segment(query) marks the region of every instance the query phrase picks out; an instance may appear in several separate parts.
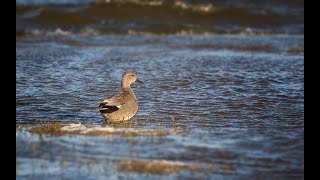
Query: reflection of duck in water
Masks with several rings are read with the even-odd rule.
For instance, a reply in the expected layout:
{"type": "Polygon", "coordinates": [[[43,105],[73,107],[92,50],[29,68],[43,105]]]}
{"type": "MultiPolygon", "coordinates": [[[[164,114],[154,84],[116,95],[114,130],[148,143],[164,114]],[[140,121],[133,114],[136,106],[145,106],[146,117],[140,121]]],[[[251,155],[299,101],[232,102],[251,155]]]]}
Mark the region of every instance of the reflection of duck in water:
{"type": "Polygon", "coordinates": [[[136,114],[138,110],[138,103],[135,95],[130,86],[133,82],[137,82],[142,83],[133,72],[130,71],[123,73],[122,78],[121,87],[120,91],[109,98],[104,100],[104,101],[99,102],[98,101],[99,105],[98,109],[104,118],[109,121],[126,121],[128,120],[136,114]]]}

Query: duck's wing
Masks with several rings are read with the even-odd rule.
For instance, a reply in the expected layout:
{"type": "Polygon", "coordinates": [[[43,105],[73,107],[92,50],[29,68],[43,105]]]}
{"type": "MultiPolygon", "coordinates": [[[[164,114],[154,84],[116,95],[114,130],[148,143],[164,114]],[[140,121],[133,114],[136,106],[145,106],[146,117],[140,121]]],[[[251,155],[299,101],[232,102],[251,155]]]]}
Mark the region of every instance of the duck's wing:
{"type": "Polygon", "coordinates": [[[121,106],[123,104],[128,103],[126,102],[130,101],[130,96],[128,92],[124,91],[120,91],[120,92],[114,95],[109,98],[108,98],[103,101],[97,103],[99,103],[99,107],[103,105],[104,106],[121,106]]]}

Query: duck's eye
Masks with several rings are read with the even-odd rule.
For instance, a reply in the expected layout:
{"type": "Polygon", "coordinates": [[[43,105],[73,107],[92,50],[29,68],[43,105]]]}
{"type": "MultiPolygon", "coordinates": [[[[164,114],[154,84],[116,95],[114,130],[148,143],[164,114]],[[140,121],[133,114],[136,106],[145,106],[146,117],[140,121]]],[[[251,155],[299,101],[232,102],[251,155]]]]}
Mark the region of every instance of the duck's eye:
{"type": "Polygon", "coordinates": [[[131,77],[135,77],[135,75],[130,75],[131,77]]]}

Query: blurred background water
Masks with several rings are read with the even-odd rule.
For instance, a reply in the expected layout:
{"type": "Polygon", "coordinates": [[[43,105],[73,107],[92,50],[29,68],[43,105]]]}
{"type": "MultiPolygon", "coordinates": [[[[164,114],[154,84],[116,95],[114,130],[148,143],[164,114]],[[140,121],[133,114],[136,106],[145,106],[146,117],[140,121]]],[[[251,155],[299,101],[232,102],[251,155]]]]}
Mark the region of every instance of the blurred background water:
{"type": "Polygon", "coordinates": [[[45,0],[17,0],[16,13],[16,36],[47,34],[58,33],[67,34],[71,33],[84,35],[93,34],[193,34],[270,34],[304,34],[304,1],[298,0],[287,1],[287,0],[266,1],[252,0],[231,1],[193,0],[109,0],[102,1],[84,0],[77,1],[71,0],[61,0],[57,1],[45,0]]]}
{"type": "Polygon", "coordinates": [[[181,0],[117,0],[95,1],[88,0],[38,1],[16,0],[16,157],[17,179],[73,179],[77,178],[84,179],[303,179],[304,175],[304,1],[261,1],[243,0],[239,1],[181,0]],[[34,121],[101,124],[104,120],[96,108],[96,102],[102,100],[118,91],[122,73],[127,70],[133,70],[145,84],[132,86],[139,103],[139,112],[131,121],[139,121],[138,129],[149,128],[157,130],[162,128],[171,129],[176,126],[188,129],[188,133],[154,137],[139,136],[135,137],[70,135],[60,136],[40,135],[21,130],[19,126],[26,123],[32,126],[34,121]],[[191,171],[185,170],[167,174],[157,174],[145,172],[124,172],[116,165],[123,160],[164,161],[182,163],[196,163],[208,168],[204,171],[191,171]]]}

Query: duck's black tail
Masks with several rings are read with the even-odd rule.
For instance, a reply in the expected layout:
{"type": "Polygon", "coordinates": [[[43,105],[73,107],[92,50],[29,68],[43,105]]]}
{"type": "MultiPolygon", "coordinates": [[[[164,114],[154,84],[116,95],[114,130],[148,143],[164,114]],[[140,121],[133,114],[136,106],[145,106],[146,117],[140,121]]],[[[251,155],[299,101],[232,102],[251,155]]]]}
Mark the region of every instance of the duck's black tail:
{"type": "Polygon", "coordinates": [[[98,107],[98,110],[102,113],[111,113],[118,110],[119,108],[115,106],[109,106],[104,103],[100,103],[98,107]]]}

